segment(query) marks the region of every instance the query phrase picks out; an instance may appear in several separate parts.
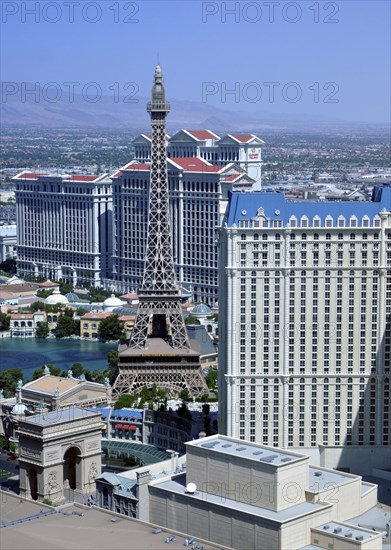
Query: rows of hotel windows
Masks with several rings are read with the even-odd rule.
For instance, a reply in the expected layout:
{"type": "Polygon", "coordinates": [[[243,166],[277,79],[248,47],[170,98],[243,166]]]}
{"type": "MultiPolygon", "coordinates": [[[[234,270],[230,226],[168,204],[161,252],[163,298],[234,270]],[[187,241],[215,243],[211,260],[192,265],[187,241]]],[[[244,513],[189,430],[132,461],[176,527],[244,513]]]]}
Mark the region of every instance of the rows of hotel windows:
{"type": "MultiPolygon", "coordinates": [[[[196,192],[206,192],[217,193],[219,190],[219,182],[217,176],[215,181],[204,180],[198,181],[199,180],[190,181],[186,180],[182,181],[182,187],[183,191],[196,192]]],[[[141,194],[146,196],[148,187],[148,179],[128,178],[124,178],[122,187],[119,186],[115,186],[114,191],[115,193],[121,189],[139,190],[143,192],[141,194]]],[[[178,191],[180,184],[179,178],[169,177],[169,187],[170,191],[178,191]]]]}
{"type": "MultiPolygon", "coordinates": [[[[332,274],[327,270],[319,276],[318,271],[291,272],[288,277],[289,289],[281,300],[280,285],[285,283],[279,270],[270,276],[270,272],[251,272],[250,278],[245,271],[240,274],[240,332],[239,337],[240,373],[254,374],[261,371],[261,356],[264,374],[280,373],[280,355],[284,345],[288,345],[289,373],[308,373],[311,365],[311,373],[323,372],[328,374],[330,367],[337,373],[342,373],[342,363],[347,373],[353,373],[354,364],[360,373],[376,372],[377,354],[382,336],[378,333],[379,275],[377,271],[370,272],[340,271],[332,274]],[[285,309],[286,314],[281,318],[281,311],[285,309]],[[270,304],[270,289],[273,300],[270,304]],[[259,359],[256,365],[256,353],[259,359]]],[[[386,278],[386,313],[391,313],[391,270],[386,278]]],[[[385,333],[386,372],[389,371],[390,357],[389,326],[385,333]]]]}
{"type": "MultiPolygon", "coordinates": [[[[198,148],[193,146],[188,147],[179,146],[175,147],[169,147],[167,150],[167,158],[191,158],[197,156],[199,156],[208,161],[239,161],[240,150],[237,148],[223,150],[209,149],[203,147],[198,148]]],[[[145,147],[135,146],[135,155],[137,159],[150,160],[151,151],[150,150],[150,146],[143,146],[145,147]]]]}
{"type": "MultiPolygon", "coordinates": [[[[322,225],[322,221],[319,216],[315,216],[312,221],[312,228],[317,228],[324,227],[328,228],[337,227],[339,228],[350,227],[358,228],[357,227],[380,227],[381,221],[379,216],[375,216],[372,221],[372,226],[371,225],[371,220],[368,216],[364,216],[361,221],[361,225],[359,225],[359,219],[355,216],[350,217],[348,225],[344,216],[340,216],[337,218],[335,224],[333,217],[329,215],[324,219],[324,225],[322,225]]],[[[283,227],[284,223],[282,219],[270,219],[262,218],[264,219],[243,220],[239,220],[239,227],[247,228],[248,227],[262,227],[267,228],[272,227],[276,228],[283,227]]],[[[310,228],[309,219],[305,216],[300,219],[300,228],[310,228]]],[[[294,228],[298,227],[297,220],[293,215],[289,220],[288,227],[294,228]]]]}
{"type": "MultiPolygon", "coordinates": [[[[311,241],[307,241],[307,234],[296,235],[292,233],[289,236],[290,244],[288,248],[284,243],[280,243],[281,235],[277,233],[273,235],[263,234],[261,243],[257,242],[261,237],[257,234],[252,235],[248,244],[242,243],[249,237],[245,234],[241,234],[240,255],[240,266],[245,267],[263,267],[280,266],[282,261],[293,266],[299,265],[306,266],[308,261],[311,266],[323,265],[328,266],[334,265],[341,266],[368,266],[368,261],[374,266],[378,266],[380,258],[380,246],[379,233],[376,232],[370,235],[369,242],[367,232],[358,237],[354,232],[345,236],[340,232],[336,237],[327,232],[319,242],[319,234],[310,235],[311,241]],[[338,241],[333,244],[332,241],[338,241]]],[[[391,266],[391,233],[387,233],[386,264],[391,266]]]]}
{"type": "MultiPolygon", "coordinates": [[[[100,186],[93,185],[93,186],[84,185],[79,187],[74,186],[70,187],[64,186],[60,184],[53,184],[31,183],[17,182],[17,192],[22,195],[26,192],[39,192],[41,196],[47,199],[54,200],[53,195],[42,195],[42,193],[53,193],[68,194],[72,196],[77,194],[82,195],[88,195],[99,194],[97,195],[111,194],[111,184],[108,184],[100,186]]],[[[91,200],[88,198],[78,197],[78,200],[91,200]]],[[[25,197],[29,197],[29,193],[26,193],[25,197]]]]}
{"type": "Polygon", "coordinates": [[[281,445],[281,425],[283,420],[287,420],[289,446],[315,446],[320,443],[335,445],[345,444],[374,445],[376,441],[376,400],[382,398],[384,407],[380,421],[381,427],[381,442],[385,445],[389,444],[390,426],[390,379],[386,376],[382,389],[377,388],[376,378],[361,377],[360,379],[322,378],[316,377],[311,379],[299,378],[289,378],[288,383],[287,407],[281,408],[283,387],[280,379],[239,379],[239,434],[241,439],[249,437],[250,441],[256,441],[256,430],[262,434],[262,443],[276,446],[281,445]],[[364,414],[365,408],[369,409],[370,415],[364,414]],[[305,441],[305,433],[309,434],[309,441],[305,441]],[[309,424],[310,431],[304,427],[309,424]],[[365,425],[364,418],[369,419],[365,425]],[[379,395],[380,390],[383,395],[379,395]]]}

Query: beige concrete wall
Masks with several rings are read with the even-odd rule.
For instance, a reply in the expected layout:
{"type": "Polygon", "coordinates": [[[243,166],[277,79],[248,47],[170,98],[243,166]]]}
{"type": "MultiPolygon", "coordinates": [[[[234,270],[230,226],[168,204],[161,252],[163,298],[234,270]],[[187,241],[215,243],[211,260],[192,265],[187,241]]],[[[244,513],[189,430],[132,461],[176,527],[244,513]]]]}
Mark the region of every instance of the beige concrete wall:
{"type": "Polygon", "coordinates": [[[376,535],[372,533],[371,539],[360,541],[353,539],[338,537],[331,533],[320,532],[313,530],[315,531],[311,531],[311,543],[316,544],[323,548],[334,548],[340,550],[382,550],[382,540],[380,534],[376,535]]]}
{"type": "Polygon", "coordinates": [[[276,467],[275,465],[259,462],[248,461],[238,457],[216,453],[205,448],[199,449],[195,446],[187,445],[187,480],[196,484],[200,491],[220,496],[224,499],[230,499],[275,511],[279,511],[301,502],[305,502],[306,497],[305,490],[308,485],[308,460],[276,467]]]}
{"type": "Polygon", "coordinates": [[[368,491],[364,493],[361,494],[360,503],[360,514],[362,514],[374,507],[377,503],[377,486],[375,485],[370,488],[368,486],[368,491]]]}
{"type": "Polygon", "coordinates": [[[297,519],[283,525],[281,531],[281,548],[285,550],[289,548],[291,550],[298,549],[310,543],[311,535],[311,528],[331,520],[332,512],[332,507],[329,506],[317,512],[297,519]]]}
{"type": "Polygon", "coordinates": [[[319,446],[320,456],[319,465],[328,468],[348,468],[351,473],[355,473],[361,475],[373,475],[373,468],[385,469],[389,469],[389,465],[391,461],[391,447],[385,445],[362,446],[339,446],[335,447],[329,446],[319,446]]]}

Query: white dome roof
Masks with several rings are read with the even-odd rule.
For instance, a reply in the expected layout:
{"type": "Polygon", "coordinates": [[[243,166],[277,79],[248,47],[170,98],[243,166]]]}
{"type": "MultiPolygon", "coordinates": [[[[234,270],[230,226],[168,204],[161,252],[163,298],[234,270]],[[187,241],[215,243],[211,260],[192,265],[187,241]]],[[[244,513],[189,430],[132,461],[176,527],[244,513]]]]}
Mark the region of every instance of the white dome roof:
{"type": "Polygon", "coordinates": [[[12,407],[11,413],[17,415],[24,415],[27,410],[27,407],[22,403],[16,403],[13,408],[12,407]]]}
{"type": "Polygon", "coordinates": [[[124,302],[120,300],[121,299],[115,297],[113,293],[111,296],[112,297],[107,298],[103,303],[103,308],[113,307],[117,307],[121,306],[127,302],[124,302]]]}
{"type": "Polygon", "coordinates": [[[49,304],[54,305],[58,303],[64,304],[68,304],[69,302],[66,296],[62,295],[59,291],[60,290],[54,290],[53,294],[50,295],[46,300],[46,304],[49,304]]]}

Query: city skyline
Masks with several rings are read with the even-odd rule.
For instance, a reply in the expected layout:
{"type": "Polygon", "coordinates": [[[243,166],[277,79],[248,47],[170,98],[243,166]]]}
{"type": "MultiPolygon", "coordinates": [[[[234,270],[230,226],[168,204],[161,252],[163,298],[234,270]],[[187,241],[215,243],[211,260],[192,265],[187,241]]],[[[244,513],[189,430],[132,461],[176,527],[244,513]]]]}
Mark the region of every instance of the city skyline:
{"type": "Polygon", "coordinates": [[[2,103],[4,108],[11,99],[24,100],[22,83],[36,83],[45,90],[28,95],[31,100],[44,103],[55,111],[59,87],[66,90],[69,95],[81,93],[86,108],[103,97],[111,98],[113,103],[128,98],[129,122],[136,106],[149,94],[150,80],[144,66],[154,66],[159,58],[170,86],[170,99],[203,103],[208,106],[251,115],[324,118],[330,121],[379,123],[388,124],[390,119],[389,100],[390,81],[389,60],[389,4],[385,2],[246,2],[212,2],[161,3],[153,2],[89,2],[82,7],[78,2],[51,2],[2,2],[2,103]],[[145,38],[146,25],[150,34],[145,38]]]}

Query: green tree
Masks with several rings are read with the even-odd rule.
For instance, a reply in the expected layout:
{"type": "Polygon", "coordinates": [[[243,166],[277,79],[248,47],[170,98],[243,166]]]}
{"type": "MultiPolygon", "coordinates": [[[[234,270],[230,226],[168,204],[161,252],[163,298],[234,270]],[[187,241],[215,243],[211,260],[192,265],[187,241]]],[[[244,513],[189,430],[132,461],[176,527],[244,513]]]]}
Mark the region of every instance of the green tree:
{"type": "Polygon", "coordinates": [[[53,290],[50,290],[40,289],[36,291],[36,296],[45,299],[49,297],[49,296],[53,294],[53,290]]]}
{"type": "Polygon", "coordinates": [[[214,368],[210,368],[206,376],[206,382],[210,390],[215,391],[217,387],[218,377],[218,370],[214,368]]]}
{"type": "Polygon", "coordinates": [[[111,350],[108,354],[107,359],[108,357],[108,366],[103,372],[103,381],[105,377],[109,378],[111,384],[113,384],[118,375],[118,351],[116,350],[111,350]]]}
{"type": "Polygon", "coordinates": [[[106,298],[110,297],[112,293],[110,291],[106,291],[103,289],[98,289],[91,287],[87,290],[89,290],[90,296],[90,301],[93,302],[103,302],[106,298]]]}
{"type": "Polygon", "coordinates": [[[181,391],[178,397],[183,401],[189,402],[192,401],[192,398],[190,394],[188,389],[186,388],[182,390],[181,391]]]}
{"type": "Polygon", "coordinates": [[[4,390],[4,397],[10,397],[14,395],[18,384],[18,380],[23,380],[23,372],[21,368],[14,368],[3,371],[0,371],[0,388],[4,390]]]}
{"type": "Polygon", "coordinates": [[[72,316],[71,316],[65,312],[65,314],[58,318],[57,326],[53,331],[56,338],[62,338],[80,334],[80,321],[74,320],[72,316]]]}
{"type": "Polygon", "coordinates": [[[16,274],[16,260],[12,258],[9,258],[4,261],[0,263],[0,270],[11,275],[16,274]]]}
{"type": "Polygon", "coordinates": [[[46,365],[49,369],[51,375],[56,376],[60,376],[62,371],[59,367],[55,367],[55,366],[51,364],[47,364],[35,370],[32,375],[32,380],[36,380],[44,375],[44,369],[46,365]]]}
{"type": "Polygon", "coordinates": [[[49,332],[50,332],[48,323],[45,321],[41,322],[38,322],[37,324],[36,333],[36,337],[42,338],[46,338],[49,336],[49,332]]]}
{"type": "Polygon", "coordinates": [[[125,394],[120,396],[117,400],[114,405],[114,409],[131,408],[133,407],[137,399],[134,395],[126,394],[125,394]]]}
{"type": "Polygon", "coordinates": [[[65,295],[72,292],[73,290],[73,286],[70,284],[65,282],[61,282],[59,285],[59,289],[61,294],[65,295]]]}
{"type": "Polygon", "coordinates": [[[185,324],[188,325],[192,325],[199,324],[199,321],[194,317],[190,315],[185,318],[185,324]]]}
{"type": "Polygon", "coordinates": [[[40,301],[37,301],[30,304],[30,311],[32,312],[41,311],[45,311],[45,306],[44,302],[40,301]]]}
{"type": "Polygon", "coordinates": [[[73,363],[71,367],[72,373],[74,378],[79,378],[83,373],[84,375],[84,368],[82,364],[80,363],[73,363]]]}
{"type": "Polygon", "coordinates": [[[114,314],[106,318],[101,321],[99,325],[98,334],[99,339],[104,341],[119,340],[124,337],[124,322],[120,321],[118,315],[114,314]]]}
{"type": "Polygon", "coordinates": [[[0,448],[5,450],[9,450],[10,448],[10,443],[9,439],[6,435],[2,434],[0,436],[0,448]]]}
{"type": "Polygon", "coordinates": [[[91,374],[91,377],[92,381],[99,383],[104,383],[104,380],[106,376],[105,373],[105,371],[99,371],[98,369],[94,369],[91,374]]]}
{"type": "Polygon", "coordinates": [[[0,331],[4,330],[8,330],[10,326],[10,321],[11,317],[8,315],[4,313],[0,312],[0,331]]]}

